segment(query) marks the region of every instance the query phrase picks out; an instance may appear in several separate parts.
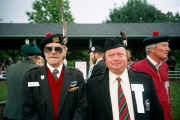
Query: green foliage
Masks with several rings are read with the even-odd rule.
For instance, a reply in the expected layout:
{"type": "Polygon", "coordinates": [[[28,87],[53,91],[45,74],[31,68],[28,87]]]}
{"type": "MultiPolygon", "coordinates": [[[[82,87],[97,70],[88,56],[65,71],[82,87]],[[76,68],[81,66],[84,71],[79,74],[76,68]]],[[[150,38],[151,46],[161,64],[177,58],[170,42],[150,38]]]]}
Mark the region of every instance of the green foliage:
{"type": "MultiPolygon", "coordinates": [[[[26,13],[29,18],[28,20],[32,23],[62,23],[62,20],[61,15],[59,11],[58,5],[56,4],[56,0],[35,0],[33,4],[33,10],[32,12],[28,12],[26,13]]],[[[66,22],[71,23],[75,20],[74,19],[72,15],[71,14],[69,3],[69,0],[64,0],[66,1],[62,2],[63,3],[64,13],[65,18],[66,22]]]]}
{"type": "Polygon", "coordinates": [[[170,52],[172,52],[172,56],[173,54],[176,59],[176,67],[179,68],[180,68],[180,50],[175,50],[170,52]]]}
{"type": "Polygon", "coordinates": [[[152,5],[148,4],[146,0],[128,0],[128,1],[124,6],[112,9],[109,15],[109,20],[106,20],[106,23],[145,23],[164,22],[180,22],[180,17],[179,13],[176,13],[175,17],[172,13],[173,12],[168,12],[167,14],[163,13],[152,5]]]}
{"type": "Polygon", "coordinates": [[[9,57],[9,55],[4,51],[6,50],[0,50],[0,59],[8,59],[9,57]]]}
{"type": "Polygon", "coordinates": [[[80,50],[72,50],[74,51],[69,51],[67,55],[68,65],[68,66],[73,67],[75,66],[75,61],[88,61],[88,50],[82,50],[84,51],[80,50]]]}
{"type": "Polygon", "coordinates": [[[5,81],[0,81],[0,94],[1,92],[0,97],[0,101],[6,100],[7,98],[7,85],[5,81]]]}
{"type": "Polygon", "coordinates": [[[166,15],[168,18],[169,22],[173,22],[180,23],[180,14],[179,13],[175,13],[175,14],[174,16],[172,12],[167,12],[166,15]]]}
{"type": "Polygon", "coordinates": [[[176,50],[171,52],[174,52],[172,53],[176,58],[177,62],[178,60],[180,64],[180,55],[179,57],[180,53],[180,50],[176,50]]]}
{"type": "Polygon", "coordinates": [[[0,50],[0,59],[6,59],[13,58],[13,60],[16,60],[20,57],[16,55],[20,54],[20,51],[18,50],[0,50]]]}
{"type": "Polygon", "coordinates": [[[171,91],[171,98],[172,108],[172,112],[173,120],[180,120],[180,82],[178,81],[176,82],[172,82],[170,83],[171,91]]]}

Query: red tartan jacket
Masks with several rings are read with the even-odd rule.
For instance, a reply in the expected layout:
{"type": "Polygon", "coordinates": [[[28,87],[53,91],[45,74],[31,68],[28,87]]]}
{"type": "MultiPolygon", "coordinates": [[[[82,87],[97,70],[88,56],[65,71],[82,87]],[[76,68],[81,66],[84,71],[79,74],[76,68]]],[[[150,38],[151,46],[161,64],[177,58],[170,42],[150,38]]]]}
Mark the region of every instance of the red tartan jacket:
{"type": "Polygon", "coordinates": [[[169,87],[166,86],[166,85],[168,81],[168,66],[164,61],[162,64],[159,69],[159,71],[157,71],[153,65],[152,65],[148,59],[144,59],[136,63],[131,66],[131,69],[134,70],[140,71],[151,75],[153,79],[156,91],[156,93],[158,97],[160,103],[163,109],[164,115],[165,120],[172,120],[171,108],[170,97],[169,93],[170,91],[169,87]]]}

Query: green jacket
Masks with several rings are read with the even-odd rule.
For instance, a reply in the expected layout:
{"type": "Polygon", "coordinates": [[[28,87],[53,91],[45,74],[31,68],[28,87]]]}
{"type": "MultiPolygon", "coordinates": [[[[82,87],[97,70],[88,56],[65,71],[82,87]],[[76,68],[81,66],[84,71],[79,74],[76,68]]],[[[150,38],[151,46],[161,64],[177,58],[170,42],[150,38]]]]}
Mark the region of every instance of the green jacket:
{"type": "Polygon", "coordinates": [[[8,97],[7,102],[5,106],[4,115],[4,117],[11,119],[21,120],[22,118],[22,111],[23,95],[22,97],[23,91],[23,79],[25,72],[32,68],[37,66],[34,62],[27,60],[23,61],[22,61],[15,64],[10,65],[8,68],[7,73],[7,77],[8,93],[8,97]]]}

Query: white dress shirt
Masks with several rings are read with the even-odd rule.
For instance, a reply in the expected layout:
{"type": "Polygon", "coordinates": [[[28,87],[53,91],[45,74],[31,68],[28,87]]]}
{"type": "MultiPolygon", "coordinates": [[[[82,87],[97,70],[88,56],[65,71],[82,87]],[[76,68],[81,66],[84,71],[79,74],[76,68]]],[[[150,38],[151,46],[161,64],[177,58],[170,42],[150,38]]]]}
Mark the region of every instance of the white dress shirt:
{"type": "Polygon", "coordinates": [[[154,65],[157,70],[159,70],[160,65],[161,67],[162,62],[159,64],[155,61],[149,56],[147,56],[147,59],[154,65]]]}
{"type": "Polygon", "coordinates": [[[119,113],[118,98],[118,81],[115,79],[118,77],[122,78],[121,79],[121,84],[123,91],[125,97],[127,102],[129,112],[131,120],[135,120],[134,117],[134,112],[132,98],[130,86],[129,81],[128,73],[127,68],[120,76],[116,75],[110,71],[109,72],[109,80],[110,94],[112,106],[113,118],[113,120],[119,120],[119,113]]]}
{"type": "MultiPolygon", "coordinates": [[[[56,69],[59,71],[57,75],[58,79],[62,70],[63,64],[62,64],[56,69]]],[[[52,74],[53,72],[55,68],[54,68],[50,65],[47,63],[47,66],[51,72],[52,74]]]]}

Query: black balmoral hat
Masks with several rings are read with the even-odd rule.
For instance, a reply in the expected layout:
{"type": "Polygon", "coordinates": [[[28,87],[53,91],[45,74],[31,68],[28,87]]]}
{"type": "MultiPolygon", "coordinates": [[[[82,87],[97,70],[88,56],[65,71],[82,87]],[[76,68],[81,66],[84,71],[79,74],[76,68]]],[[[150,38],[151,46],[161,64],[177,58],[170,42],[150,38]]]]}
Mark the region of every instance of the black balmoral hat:
{"type": "Polygon", "coordinates": [[[104,51],[105,51],[115,48],[120,47],[124,47],[125,49],[125,47],[121,39],[119,38],[109,38],[111,39],[106,39],[104,46],[104,51]]]}
{"type": "Polygon", "coordinates": [[[104,49],[102,47],[98,46],[94,46],[90,48],[89,52],[93,52],[102,53],[104,52],[104,49]]]}
{"type": "Polygon", "coordinates": [[[149,46],[147,45],[155,44],[161,42],[168,42],[169,41],[169,37],[167,36],[155,36],[148,38],[144,39],[143,44],[144,42],[144,46],[149,46]]]}
{"type": "Polygon", "coordinates": [[[62,34],[55,34],[47,33],[46,36],[46,38],[41,41],[40,44],[40,48],[43,52],[43,50],[46,44],[51,43],[58,43],[64,45],[64,41],[65,37],[64,38],[62,34]]]}

